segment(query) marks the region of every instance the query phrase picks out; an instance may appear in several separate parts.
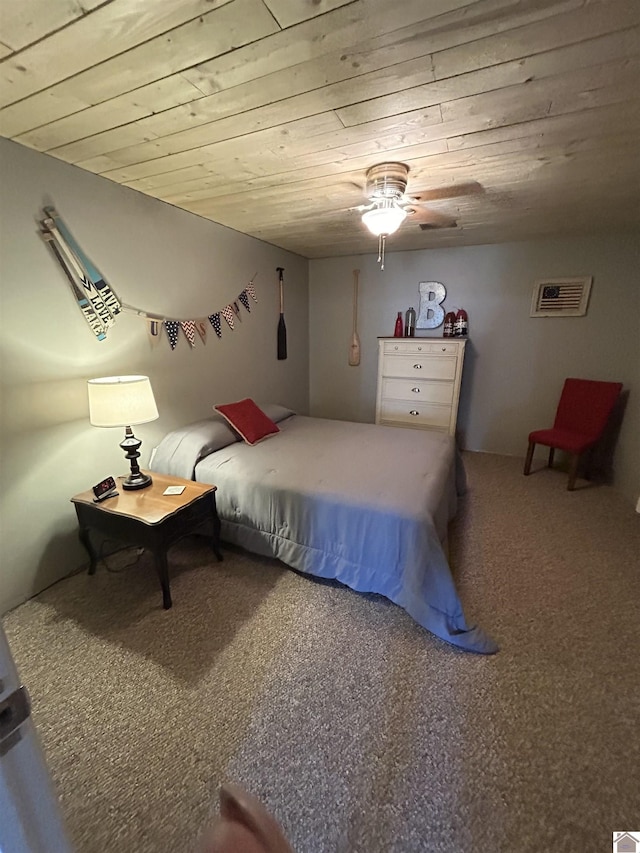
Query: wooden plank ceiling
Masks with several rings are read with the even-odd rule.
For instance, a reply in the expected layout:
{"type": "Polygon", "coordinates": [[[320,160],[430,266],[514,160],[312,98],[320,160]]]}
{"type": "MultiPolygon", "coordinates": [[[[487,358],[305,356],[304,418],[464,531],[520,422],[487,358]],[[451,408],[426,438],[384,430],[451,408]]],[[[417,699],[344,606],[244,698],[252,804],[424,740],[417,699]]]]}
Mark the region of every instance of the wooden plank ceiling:
{"type": "Polygon", "coordinates": [[[409,216],[388,244],[387,251],[503,241],[538,236],[640,227],[638,131],[640,126],[640,2],[632,0],[240,0],[4,0],[0,14],[0,135],[123,185],[310,258],[376,251],[375,241],[352,208],[364,203],[364,171],[378,162],[399,161],[409,165],[408,193],[421,195],[423,209],[455,219],[456,226],[423,230],[409,216]]]}

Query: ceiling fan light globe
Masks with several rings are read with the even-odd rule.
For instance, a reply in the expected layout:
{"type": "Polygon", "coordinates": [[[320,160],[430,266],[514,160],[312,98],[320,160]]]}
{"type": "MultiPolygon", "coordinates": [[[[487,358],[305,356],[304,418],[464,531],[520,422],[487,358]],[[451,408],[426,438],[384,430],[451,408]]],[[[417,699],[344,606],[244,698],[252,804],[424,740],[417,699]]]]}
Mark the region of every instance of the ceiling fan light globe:
{"type": "Polygon", "coordinates": [[[372,209],[363,214],[362,220],[365,225],[374,236],[389,235],[394,233],[400,226],[406,217],[406,211],[399,207],[385,207],[372,209]]]}

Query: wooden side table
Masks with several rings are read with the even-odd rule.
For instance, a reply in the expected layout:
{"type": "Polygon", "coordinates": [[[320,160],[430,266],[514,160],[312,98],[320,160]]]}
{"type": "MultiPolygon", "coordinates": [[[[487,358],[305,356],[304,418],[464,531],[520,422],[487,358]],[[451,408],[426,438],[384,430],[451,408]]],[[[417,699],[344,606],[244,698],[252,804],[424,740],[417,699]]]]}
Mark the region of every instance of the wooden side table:
{"type": "Polygon", "coordinates": [[[122,489],[123,476],[117,478],[118,495],[96,503],[91,489],[72,497],[79,524],[79,536],[90,557],[89,574],[94,574],[97,568],[98,554],[91,541],[90,530],[124,543],[148,549],[153,552],[162,590],[164,609],[172,607],[167,558],[167,550],[180,539],[202,527],[207,527],[212,537],[213,552],[219,561],[223,559],[220,549],[220,523],[217,512],[215,498],[216,487],[180,478],[153,473],[152,485],[144,489],[129,491],[122,489]],[[184,486],[184,491],[178,495],[163,495],[167,486],[184,486]]]}

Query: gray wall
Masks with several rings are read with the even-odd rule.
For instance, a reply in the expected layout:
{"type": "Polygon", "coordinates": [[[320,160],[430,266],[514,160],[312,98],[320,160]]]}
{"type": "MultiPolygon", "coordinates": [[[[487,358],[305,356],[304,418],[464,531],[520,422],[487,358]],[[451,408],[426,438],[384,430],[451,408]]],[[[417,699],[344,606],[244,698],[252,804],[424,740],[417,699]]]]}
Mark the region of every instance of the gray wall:
{"type": "Polygon", "coordinates": [[[302,412],[308,411],[308,261],[4,140],[0,140],[0,222],[1,482],[0,614],[82,564],[86,556],[77,542],[75,514],[69,498],[110,474],[126,473],[127,466],[119,446],[121,431],[92,428],[88,420],[86,380],[96,376],[137,373],[150,375],[160,414],[160,420],[137,428],[144,465],[154,444],[170,428],[209,416],[213,404],[251,396],[256,400],[279,402],[302,412]],[[98,342],[85,324],[64,275],[37,234],[37,218],[44,203],[53,203],[83,248],[124,302],[143,310],[185,319],[202,316],[220,309],[237,297],[254,274],[258,301],[232,333],[224,325],[221,341],[211,331],[206,344],[191,348],[183,335],[173,353],[165,337],[154,349],[150,346],[144,321],[132,314],[122,314],[104,342],[98,342]],[[276,267],[284,265],[289,354],[287,361],[276,360],[276,326],[279,312],[276,267]]]}
{"type": "MultiPolygon", "coordinates": [[[[565,376],[622,381],[629,394],[614,458],[614,485],[635,504],[640,491],[640,323],[639,238],[635,235],[546,240],[456,249],[387,253],[385,271],[380,271],[374,255],[310,261],[310,397],[311,415],[372,422],[375,416],[377,336],[392,335],[397,312],[419,306],[419,281],[440,281],[448,291],[444,307],[463,307],[469,314],[469,343],[466,350],[458,425],[461,444],[469,450],[524,456],[529,431],[551,425],[565,376]],[[588,275],[594,278],[587,316],[579,318],[531,318],[529,314],[534,280],[546,277],[566,277],[588,275]],[[348,367],[348,351],[352,319],[352,270],[360,268],[359,332],[363,356],[359,367],[348,367]]],[[[443,328],[418,334],[441,336],[443,328]]]]}

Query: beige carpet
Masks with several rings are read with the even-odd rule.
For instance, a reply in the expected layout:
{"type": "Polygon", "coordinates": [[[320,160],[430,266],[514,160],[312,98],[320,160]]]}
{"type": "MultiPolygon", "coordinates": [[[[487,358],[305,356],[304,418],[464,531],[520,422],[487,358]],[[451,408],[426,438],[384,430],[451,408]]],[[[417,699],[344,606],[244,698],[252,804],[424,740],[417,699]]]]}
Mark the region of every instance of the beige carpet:
{"type": "Polygon", "coordinates": [[[502,646],[497,656],[483,657],[459,651],[425,632],[397,607],[378,597],[360,595],[334,584],[307,579],[271,561],[227,549],[220,565],[203,539],[191,537],[171,551],[173,610],[162,611],[159,586],[149,557],[129,551],[110,557],[95,576],[73,575],[7,615],[3,624],[34,705],[34,715],[77,851],[193,851],[204,826],[217,807],[216,788],[222,780],[234,780],[258,795],[279,819],[298,853],[415,851],[473,853],[610,850],[613,830],[634,830],[640,815],[640,516],[610,487],[587,485],[569,494],[563,473],[545,470],[523,478],[521,460],[489,455],[464,454],[470,487],[451,532],[451,561],[468,618],[481,624],[502,646]]]}

